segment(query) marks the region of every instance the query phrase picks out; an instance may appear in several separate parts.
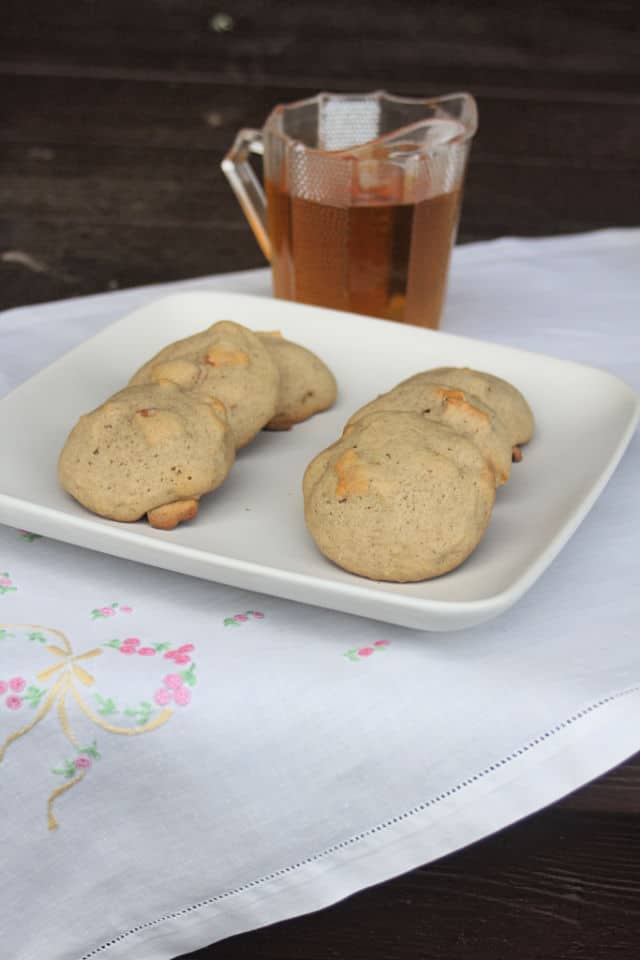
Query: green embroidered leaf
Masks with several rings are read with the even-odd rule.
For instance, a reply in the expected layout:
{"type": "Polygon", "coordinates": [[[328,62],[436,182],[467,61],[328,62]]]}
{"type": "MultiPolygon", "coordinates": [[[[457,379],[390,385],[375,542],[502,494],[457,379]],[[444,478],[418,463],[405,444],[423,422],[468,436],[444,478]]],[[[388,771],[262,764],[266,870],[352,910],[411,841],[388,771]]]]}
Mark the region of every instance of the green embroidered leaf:
{"type": "Polygon", "coordinates": [[[162,652],[166,651],[170,649],[170,643],[166,642],[162,642],[160,643],[154,643],[153,646],[156,652],[162,652]]]}
{"type": "Polygon", "coordinates": [[[102,715],[111,715],[118,712],[116,701],[109,697],[105,698],[96,692],[95,698],[98,703],[98,713],[102,715]]]}
{"type": "Polygon", "coordinates": [[[0,640],[13,637],[16,636],[3,628],[0,628],[0,640]]]}
{"type": "Polygon", "coordinates": [[[31,685],[29,685],[23,695],[23,700],[33,708],[39,706],[41,699],[47,691],[46,688],[41,688],[31,685]]]}
{"type": "Polygon", "coordinates": [[[196,685],[197,681],[195,673],[196,666],[193,662],[188,669],[180,672],[180,675],[184,683],[192,687],[196,685]]]}
{"type": "Polygon", "coordinates": [[[103,645],[110,648],[119,649],[121,645],[121,641],[116,638],[111,640],[104,643],[103,645]]]}
{"type": "Polygon", "coordinates": [[[141,707],[138,711],[137,721],[136,721],[139,726],[145,725],[148,721],[152,711],[151,705],[148,705],[148,708],[141,707]]]}
{"type": "Polygon", "coordinates": [[[45,635],[38,631],[34,631],[27,634],[27,638],[29,641],[41,643],[46,643],[47,639],[45,635]]]}
{"type": "Polygon", "coordinates": [[[10,592],[14,592],[18,589],[17,588],[13,586],[0,586],[0,595],[2,595],[6,594],[10,592]]]}
{"type": "Polygon", "coordinates": [[[236,627],[240,625],[234,618],[230,617],[224,619],[224,625],[227,626],[236,626],[236,627]]]}
{"type": "Polygon", "coordinates": [[[63,776],[67,779],[71,779],[76,773],[76,767],[74,761],[68,759],[63,762],[63,767],[53,768],[52,773],[63,776]]]}
{"type": "Polygon", "coordinates": [[[136,718],[136,725],[143,726],[148,722],[150,717],[153,712],[153,705],[147,701],[142,701],[138,708],[128,708],[124,711],[125,715],[136,718]]]}
{"type": "Polygon", "coordinates": [[[88,746],[84,747],[78,749],[78,753],[86,755],[91,757],[94,759],[99,760],[101,757],[98,751],[96,741],[94,740],[88,746]]]}
{"type": "Polygon", "coordinates": [[[357,647],[344,652],[343,656],[352,661],[356,661],[359,660],[357,647]]]}

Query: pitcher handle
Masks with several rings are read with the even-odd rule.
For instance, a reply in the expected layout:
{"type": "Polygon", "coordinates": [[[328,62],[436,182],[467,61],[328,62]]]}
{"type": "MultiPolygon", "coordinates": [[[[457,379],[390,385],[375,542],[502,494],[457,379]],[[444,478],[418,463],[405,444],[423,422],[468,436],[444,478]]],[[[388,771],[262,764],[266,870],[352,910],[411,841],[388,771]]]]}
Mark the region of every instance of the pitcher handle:
{"type": "Polygon", "coordinates": [[[249,154],[264,155],[262,131],[246,128],[239,131],[232,147],[222,161],[221,167],[229,182],[253,231],[259,245],[267,260],[271,261],[271,244],[268,232],[266,199],[264,190],[249,161],[249,154]]]}

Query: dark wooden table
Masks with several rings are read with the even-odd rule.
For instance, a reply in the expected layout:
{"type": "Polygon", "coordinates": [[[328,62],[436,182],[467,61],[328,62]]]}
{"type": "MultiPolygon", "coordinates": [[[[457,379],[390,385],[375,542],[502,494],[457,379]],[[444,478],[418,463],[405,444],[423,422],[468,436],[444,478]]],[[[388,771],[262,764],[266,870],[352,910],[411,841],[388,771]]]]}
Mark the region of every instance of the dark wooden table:
{"type": "MultiPolygon", "coordinates": [[[[460,242],[509,234],[540,235],[640,224],[640,9],[634,0],[540,1],[523,8],[509,0],[396,0],[384,7],[369,0],[282,0],[278,2],[195,0],[5,0],[2,11],[0,70],[3,82],[0,166],[0,302],[4,307],[262,265],[262,258],[218,165],[239,126],[259,126],[273,105],[324,90],[380,89],[420,96],[467,88],[478,98],[482,124],[473,150],[460,233],[460,242]]],[[[640,760],[636,758],[563,802],[464,851],[354,897],[330,909],[221,943],[192,957],[222,960],[244,957],[349,960],[439,958],[635,960],[640,951],[640,760]]]]}

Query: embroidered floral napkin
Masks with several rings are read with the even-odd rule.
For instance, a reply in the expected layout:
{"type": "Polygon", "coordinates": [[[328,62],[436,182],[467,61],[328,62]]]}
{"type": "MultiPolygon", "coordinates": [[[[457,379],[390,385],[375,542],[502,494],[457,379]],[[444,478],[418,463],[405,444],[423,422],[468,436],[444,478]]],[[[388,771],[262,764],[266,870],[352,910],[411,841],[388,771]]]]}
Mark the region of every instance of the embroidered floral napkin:
{"type": "MultiPolygon", "coordinates": [[[[424,634],[191,579],[50,541],[31,532],[0,526],[0,954],[12,960],[165,960],[235,933],[321,907],[473,841],[557,799],[640,749],[640,655],[638,648],[637,547],[640,525],[637,485],[640,447],[636,438],[595,508],[547,573],[512,611],[489,624],[456,634],[424,634]]],[[[456,251],[445,328],[602,366],[640,387],[637,318],[640,231],[609,231],[547,240],[505,240],[460,248],[456,251]]],[[[6,391],[103,325],[174,287],[150,288],[10,311],[0,317],[0,391],[6,391]]],[[[200,281],[189,285],[268,294],[268,274],[262,271],[200,281]]]]}

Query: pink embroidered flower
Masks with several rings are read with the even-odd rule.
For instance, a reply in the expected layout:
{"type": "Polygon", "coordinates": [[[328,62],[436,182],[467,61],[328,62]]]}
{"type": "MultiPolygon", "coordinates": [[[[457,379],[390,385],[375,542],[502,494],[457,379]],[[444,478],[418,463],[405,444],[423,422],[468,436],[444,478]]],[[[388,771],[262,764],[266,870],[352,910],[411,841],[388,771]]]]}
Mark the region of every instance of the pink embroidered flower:
{"type": "Polygon", "coordinates": [[[137,647],[140,645],[140,638],[130,637],[124,639],[123,643],[128,646],[137,647]]]}
{"type": "Polygon", "coordinates": [[[260,619],[264,618],[265,614],[259,611],[254,611],[253,614],[254,618],[260,619]]]}
{"type": "Polygon", "coordinates": [[[235,620],[240,622],[244,622],[248,620],[247,616],[243,614],[236,614],[234,617],[235,620]]]}
{"type": "Polygon", "coordinates": [[[4,577],[0,577],[0,586],[8,586],[12,585],[12,582],[10,578],[4,577]]]}
{"type": "Polygon", "coordinates": [[[16,710],[20,708],[22,704],[22,700],[19,696],[11,695],[7,697],[5,702],[7,707],[12,710],[16,710]]]}
{"type": "Polygon", "coordinates": [[[387,646],[391,643],[390,642],[389,640],[377,640],[379,641],[375,641],[374,646],[379,647],[387,646]]]}
{"type": "Polygon", "coordinates": [[[167,651],[164,655],[164,658],[172,660],[177,664],[185,664],[190,662],[190,658],[188,654],[196,648],[191,644],[186,644],[176,649],[167,651]]]}
{"type": "Polygon", "coordinates": [[[91,766],[91,762],[90,758],[85,755],[79,755],[75,761],[75,765],[77,769],[82,770],[88,770],[91,766]]]}
{"type": "Polygon", "coordinates": [[[120,607],[120,611],[126,613],[131,613],[133,612],[133,608],[127,605],[121,605],[120,607]]]}
{"type": "Polygon", "coordinates": [[[109,617],[115,615],[115,610],[111,607],[103,607],[99,609],[99,613],[104,616],[109,617]]]}
{"type": "Polygon", "coordinates": [[[156,652],[154,648],[150,647],[142,647],[137,651],[139,655],[144,656],[155,656],[156,652]]]}
{"type": "Polygon", "coordinates": [[[136,653],[135,647],[127,645],[123,643],[119,648],[119,652],[126,655],[132,655],[136,653]]]}
{"type": "Polygon", "coordinates": [[[170,703],[172,695],[171,691],[168,689],[162,688],[155,692],[154,698],[155,702],[160,706],[166,706],[170,703]]]}
{"type": "Polygon", "coordinates": [[[15,677],[9,680],[9,687],[13,692],[18,693],[22,692],[26,686],[24,679],[21,677],[15,677]]]}
{"type": "Polygon", "coordinates": [[[373,654],[374,652],[373,648],[369,647],[363,647],[358,650],[358,655],[362,657],[367,657],[373,654]]]}
{"type": "Polygon", "coordinates": [[[163,683],[170,689],[176,690],[184,685],[181,677],[177,674],[170,674],[164,677],[163,683]]]}
{"type": "Polygon", "coordinates": [[[176,703],[180,706],[185,706],[189,703],[191,698],[191,694],[188,688],[184,686],[182,686],[174,690],[174,699],[176,703]]]}
{"type": "Polygon", "coordinates": [[[5,681],[1,680],[0,681],[0,696],[5,694],[6,693],[8,689],[8,685],[5,681]]]}

